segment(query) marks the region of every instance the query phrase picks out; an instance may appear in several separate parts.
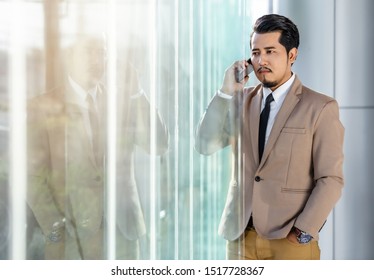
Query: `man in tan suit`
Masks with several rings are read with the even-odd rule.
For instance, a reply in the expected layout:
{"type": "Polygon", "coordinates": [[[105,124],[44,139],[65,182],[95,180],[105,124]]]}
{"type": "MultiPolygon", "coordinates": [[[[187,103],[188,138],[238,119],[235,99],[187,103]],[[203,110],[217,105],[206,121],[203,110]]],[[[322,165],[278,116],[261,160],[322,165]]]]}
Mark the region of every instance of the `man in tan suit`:
{"type": "MultiPolygon", "coordinates": [[[[45,243],[45,259],[105,259],[105,243],[106,215],[105,211],[106,179],[106,106],[107,93],[102,83],[105,67],[105,44],[100,38],[82,35],[67,50],[65,58],[67,74],[64,85],[30,100],[28,111],[28,166],[29,180],[27,202],[44,235],[45,243]]],[[[116,259],[137,259],[139,253],[138,238],[145,233],[145,224],[135,179],[134,168],[134,153],[136,145],[150,151],[150,123],[151,117],[155,119],[156,145],[156,152],[160,154],[166,151],[168,144],[168,132],[157,112],[152,112],[148,100],[139,85],[135,72],[126,63],[126,69],[119,68],[124,71],[117,74],[121,85],[118,89],[117,106],[117,129],[116,188],[117,210],[116,259]]]]}
{"type": "Polygon", "coordinates": [[[296,25],[286,17],[272,14],[261,17],[256,21],[251,38],[251,60],[236,62],[226,70],[222,86],[210,103],[197,129],[195,148],[200,153],[208,155],[228,145],[232,145],[233,157],[233,174],[219,228],[219,233],[228,240],[227,249],[227,259],[320,259],[319,232],[341,195],[343,184],[343,145],[344,129],[340,121],[338,104],[334,99],[316,92],[304,86],[291,68],[297,57],[299,42],[299,34],[296,25]],[[262,83],[257,86],[245,88],[244,84],[248,81],[248,76],[238,82],[235,78],[235,72],[252,67],[257,78],[262,83]]]}

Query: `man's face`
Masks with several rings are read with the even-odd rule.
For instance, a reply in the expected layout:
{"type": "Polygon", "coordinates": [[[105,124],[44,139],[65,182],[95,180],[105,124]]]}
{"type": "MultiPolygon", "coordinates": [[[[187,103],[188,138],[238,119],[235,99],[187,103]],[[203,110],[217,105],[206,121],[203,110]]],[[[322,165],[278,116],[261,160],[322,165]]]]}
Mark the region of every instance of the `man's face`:
{"type": "Polygon", "coordinates": [[[88,90],[89,89],[94,86],[102,79],[105,68],[105,52],[104,45],[103,41],[97,38],[80,38],[71,50],[70,55],[69,66],[69,72],[73,79],[77,82],[84,88],[88,90]]]}
{"type": "Polygon", "coordinates": [[[297,48],[292,48],[288,54],[284,46],[279,43],[279,39],[282,33],[276,31],[262,34],[254,33],[251,42],[252,50],[251,61],[257,78],[264,86],[272,89],[273,91],[287,81],[291,76],[291,64],[295,61],[297,54],[297,48]]]}

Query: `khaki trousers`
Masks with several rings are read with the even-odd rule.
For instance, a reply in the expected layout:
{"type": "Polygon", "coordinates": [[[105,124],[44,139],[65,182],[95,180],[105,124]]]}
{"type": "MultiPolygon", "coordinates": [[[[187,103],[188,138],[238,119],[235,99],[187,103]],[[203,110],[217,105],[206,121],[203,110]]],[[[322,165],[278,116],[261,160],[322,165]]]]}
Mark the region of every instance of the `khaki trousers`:
{"type": "Polygon", "coordinates": [[[307,244],[297,244],[290,241],[287,238],[270,240],[262,238],[258,235],[254,229],[250,229],[245,231],[241,237],[234,241],[228,241],[227,246],[227,259],[232,260],[305,260],[320,260],[320,249],[317,241],[313,240],[307,244]]]}

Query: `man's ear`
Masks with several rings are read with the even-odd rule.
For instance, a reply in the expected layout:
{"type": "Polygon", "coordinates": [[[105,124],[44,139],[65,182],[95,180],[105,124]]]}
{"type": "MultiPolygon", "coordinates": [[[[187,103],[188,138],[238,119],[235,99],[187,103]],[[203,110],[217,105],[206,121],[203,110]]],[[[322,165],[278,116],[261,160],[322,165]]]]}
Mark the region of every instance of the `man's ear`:
{"type": "Polygon", "coordinates": [[[298,49],[296,48],[292,48],[289,52],[288,57],[291,63],[292,64],[296,61],[298,53],[298,49]]]}

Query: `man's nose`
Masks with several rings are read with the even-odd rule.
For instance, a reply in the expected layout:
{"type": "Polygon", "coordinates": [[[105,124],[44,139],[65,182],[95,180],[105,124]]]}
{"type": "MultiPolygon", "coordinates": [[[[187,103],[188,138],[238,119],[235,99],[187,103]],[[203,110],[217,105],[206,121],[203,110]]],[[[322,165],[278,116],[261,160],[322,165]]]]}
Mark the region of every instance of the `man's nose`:
{"type": "Polygon", "coordinates": [[[267,58],[266,60],[266,55],[264,54],[260,54],[258,60],[259,65],[262,66],[267,65],[268,63],[267,58]]]}
{"type": "Polygon", "coordinates": [[[90,57],[89,61],[91,65],[101,66],[105,64],[105,58],[101,55],[94,55],[90,57]]]}

